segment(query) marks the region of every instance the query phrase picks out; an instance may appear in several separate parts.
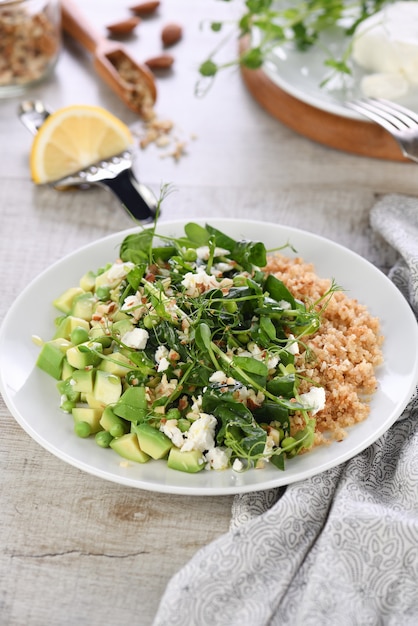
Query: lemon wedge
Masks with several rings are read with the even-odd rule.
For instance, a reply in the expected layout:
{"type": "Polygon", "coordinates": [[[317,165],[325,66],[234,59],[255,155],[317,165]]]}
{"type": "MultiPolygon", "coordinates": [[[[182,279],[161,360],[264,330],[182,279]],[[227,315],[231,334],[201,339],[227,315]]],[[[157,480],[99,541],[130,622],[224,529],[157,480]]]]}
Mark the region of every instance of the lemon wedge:
{"type": "Polygon", "coordinates": [[[72,105],[60,109],[51,114],[42,125],[35,136],[30,153],[30,168],[32,180],[38,184],[53,182],[87,167],[100,160],[106,159],[127,149],[133,144],[133,138],[129,129],[122,121],[101,107],[88,105],[72,105]]]}

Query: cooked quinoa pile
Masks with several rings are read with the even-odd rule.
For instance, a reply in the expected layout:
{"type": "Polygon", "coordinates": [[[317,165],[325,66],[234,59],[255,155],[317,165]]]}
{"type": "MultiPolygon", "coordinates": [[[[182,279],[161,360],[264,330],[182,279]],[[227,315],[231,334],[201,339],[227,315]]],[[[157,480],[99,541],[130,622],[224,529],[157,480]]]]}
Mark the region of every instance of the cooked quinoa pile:
{"type": "MultiPolygon", "coordinates": [[[[381,348],[383,341],[378,318],[371,316],[366,306],[354,299],[350,299],[343,291],[338,291],[333,294],[321,316],[321,326],[313,336],[307,338],[305,348],[300,346],[300,353],[296,358],[297,370],[309,380],[317,383],[325,389],[326,397],[326,406],[316,416],[316,430],[315,443],[319,444],[332,440],[341,440],[346,436],[345,428],[365,420],[370,412],[369,400],[377,388],[376,367],[382,363],[383,357],[381,348]]],[[[295,297],[305,303],[315,302],[330,288],[331,280],[317,277],[313,264],[306,263],[300,258],[292,259],[276,253],[269,258],[266,270],[282,280],[295,297]]],[[[312,383],[301,381],[300,392],[304,392],[310,388],[312,383]]],[[[296,431],[303,423],[303,419],[296,416],[293,421],[296,431]]]]}

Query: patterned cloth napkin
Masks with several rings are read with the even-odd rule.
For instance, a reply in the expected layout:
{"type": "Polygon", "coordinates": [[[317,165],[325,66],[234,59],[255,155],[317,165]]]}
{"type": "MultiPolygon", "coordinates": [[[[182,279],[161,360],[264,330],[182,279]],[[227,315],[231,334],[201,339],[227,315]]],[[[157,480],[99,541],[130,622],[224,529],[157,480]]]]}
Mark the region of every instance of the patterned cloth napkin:
{"type": "MultiPolygon", "coordinates": [[[[161,601],[153,626],[416,626],[418,622],[418,396],[415,395],[400,418],[385,435],[359,455],[342,465],[306,480],[282,488],[235,496],[230,531],[198,552],[189,563],[172,578],[161,601]]],[[[387,195],[371,211],[371,225],[399,254],[399,258],[389,276],[409,300],[417,315],[418,311],[418,204],[416,199],[387,195]]]]}

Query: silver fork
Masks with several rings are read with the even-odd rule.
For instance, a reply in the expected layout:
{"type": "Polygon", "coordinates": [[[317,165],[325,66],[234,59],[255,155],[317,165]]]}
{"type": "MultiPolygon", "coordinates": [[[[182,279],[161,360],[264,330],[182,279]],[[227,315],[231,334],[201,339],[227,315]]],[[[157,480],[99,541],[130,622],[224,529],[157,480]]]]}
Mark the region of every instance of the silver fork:
{"type": "Polygon", "coordinates": [[[370,98],[363,98],[357,100],[345,102],[345,106],[363,115],[380,125],[392,135],[399,145],[404,156],[418,163],[418,114],[396,103],[384,99],[370,98]]]}
{"type": "MultiPolygon", "coordinates": [[[[96,185],[107,188],[119,199],[123,207],[131,217],[142,223],[153,221],[156,215],[157,201],[152,191],[146,186],[137,180],[132,170],[133,160],[132,152],[126,151],[94,164],[70,176],[56,181],[50,184],[57,190],[63,190],[73,187],[86,188],[92,185],[96,185]]],[[[21,103],[18,109],[18,115],[22,123],[32,134],[36,134],[40,127],[51,113],[40,100],[33,101],[29,100],[21,103]]]]}

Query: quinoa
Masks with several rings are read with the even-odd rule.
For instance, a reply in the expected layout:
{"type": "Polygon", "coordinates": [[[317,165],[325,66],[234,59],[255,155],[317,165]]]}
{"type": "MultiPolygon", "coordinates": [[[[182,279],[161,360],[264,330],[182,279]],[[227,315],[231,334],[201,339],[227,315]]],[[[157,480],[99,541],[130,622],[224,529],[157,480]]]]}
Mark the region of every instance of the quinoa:
{"type": "MultiPolygon", "coordinates": [[[[315,445],[341,439],[346,436],[346,428],[365,420],[370,412],[369,400],[377,388],[376,368],[384,361],[381,348],[384,339],[380,332],[379,319],[371,315],[366,307],[355,299],[351,299],[342,291],[335,291],[321,314],[321,325],[318,331],[305,339],[295,360],[295,364],[303,376],[299,389],[300,393],[307,392],[312,385],[312,381],[325,389],[326,399],[325,408],[316,414],[315,445]]],[[[306,263],[300,258],[291,259],[280,254],[270,256],[265,271],[273,274],[284,283],[294,296],[306,304],[312,304],[327,292],[331,285],[331,280],[317,277],[313,264],[306,263]]],[[[303,417],[296,414],[293,423],[293,430],[297,430],[304,425],[303,417]]]]}

